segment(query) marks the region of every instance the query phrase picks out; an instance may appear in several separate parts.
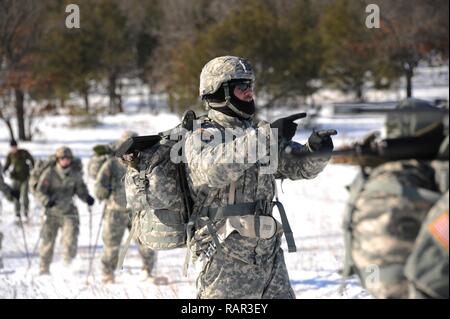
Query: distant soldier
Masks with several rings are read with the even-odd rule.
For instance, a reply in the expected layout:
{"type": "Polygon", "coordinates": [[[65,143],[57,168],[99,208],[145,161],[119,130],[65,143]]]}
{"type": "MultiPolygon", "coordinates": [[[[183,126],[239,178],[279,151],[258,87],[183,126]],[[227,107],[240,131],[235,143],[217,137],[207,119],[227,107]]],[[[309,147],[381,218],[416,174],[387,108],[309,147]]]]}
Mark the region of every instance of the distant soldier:
{"type": "Polygon", "coordinates": [[[34,159],[28,151],[24,149],[18,149],[16,141],[12,140],[10,143],[11,151],[8,153],[3,171],[7,172],[11,165],[12,169],[10,175],[12,182],[12,188],[15,190],[20,192],[20,197],[14,201],[15,203],[15,209],[16,217],[20,219],[21,213],[21,205],[23,205],[23,215],[27,220],[29,210],[28,187],[28,180],[30,175],[30,171],[34,165],[34,159]]]}
{"type": "MultiPolygon", "coordinates": [[[[350,196],[344,220],[344,230],[346,246],[344,277],[354,273],[358,275],[363,286],[376,298],[408,298],[408,283],[405,273],[405,264],[413,249],[416,238],[430,209],[448,188],[448,160],[421,160],[413,159],[387,162],[367,161],[363,158],[361,164],[364,168],[350,187],[350,196]]],[[[399,104],[397,108],[408,108],[411,113],[388,114],[386,125],[386,138],[415,137],[425,137],[434,143],[423,147],[436,147],[435,154],[438,154],[438,149],[445,136],[441,113],[433,111],[433,106],[424,101],[409,99],[399,104]],[[430,111],[423,113],[423,107],[430,111]]]]}
{"type": "MultiPolygon", "coordinates": [[[[98,172],[95,187],[95,194],[98,199],[106,201],[105,213],[102,236],[105,247],[102,258],[103,272],[103,283],[114,283],[114,273],[118,260],[120,246],[126,228],[131,229],[131,211],[126,208],[126,197],[124,181],[123,182],[127,167],[122,161],[115,157],[109,157],[103,164],[98,172]]],[[[143,261],[143,268],[149,278],[152,278],[152,272],[156,257],[154,251],[139,244],[139,252],[143,261]]],[[[126,131],[117,142],[115,146],[119,145],[130,137],[138,135],[136,133],[126,131]]]]}
{"type": "Polygon", "coordinates": [[[89,195],[87,187],[82,178],[83,177],[81,161],[73,156],[72,151],[67,147],[61,147],[56,150],[56,164],[49,167],[44,170],[39,180],[37,187],[37,197],[45,208],[45,220],[42,226],[40,252],[40,274],[49,274],[50,264],[52,260],[55,242],[59,228],[62,228],[63,241],[64,245],[64,260],[66,264],[70,263],[77,253],[77,249],[79,229],[79,216],[78,211],[73,202],[73,196],[76,195],[90,206],[94,205],[94,198],[89,195]]]}

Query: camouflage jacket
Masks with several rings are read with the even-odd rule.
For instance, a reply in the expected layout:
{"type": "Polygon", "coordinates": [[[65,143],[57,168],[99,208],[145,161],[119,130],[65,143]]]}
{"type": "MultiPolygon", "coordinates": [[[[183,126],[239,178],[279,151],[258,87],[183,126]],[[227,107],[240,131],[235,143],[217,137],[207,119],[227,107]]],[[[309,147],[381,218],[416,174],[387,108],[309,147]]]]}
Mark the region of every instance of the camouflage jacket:
{"type": "Polygon", "coordinates": [[[82,172],[71,166],[67,172],[63,172],[59,165],[57,164],[45,169],[40,177],[38,182],[36,196],[43,206],[47,206],[50,201],[54,201],[55,205],[49,210],[52,212],[57,213],[61,212],[70,214],[75,208],[73,201],[73,196],[77,195],[82,201],[87,202],[88,190],[86,185],[82,178],[82,172]]]}
{"type": "MultiPolygon", "coordinates": [[[[298,158],[293,154],[284,151],[294,148],[302,152],[311,152],[309,146],[290,141],[281,146],[279,152],[277,147],[274,151],[278,157],[278,165],[271,173],[263,172],[264,165],[261,164],[261,160],[268,155],[269,146],[257,151],[254,157],[254,161],[250,161],[246,150],[254,148],[258,142],[266,143],[269,136],[273,137],[269,123],[260,122],[258,126],[250,121],[243,121],[211,109],[208,114],[209,121],[205,122],[200,128],[187,135],[185,145],[185,155],[188,166],[188,175],[195,200],[194,211],[197,211],[203,207],[222,207],[230,204],[230,189],[232,183],[234,191],[231,195],[234,204],[251,203],[259,200],[272,201],[276,192],[275,178],[288,178],[293,180],[314,178],[322,171],[328,162],[329,158],[298,158]],[[216,143],[212,143],[211,136],[219,137],[223,136],[225,129],[240,129],[233,140],[216,143]],[[200,143],[200,147],[195,146],[200,143]]],[[[197,230],[205,225],[199,224],[197,230]]]]}
{"type": "Polygon", "coordinates": [[[110,210],[125,210],[126,204],[126,197],[124,179],[127,167],[116,158],[111,157],[105,161],[98,172],[95,184],[95,191],[96,197],[100,200],[106,200],[106,208],[110,210]]]}
{"type": "Polygon", "coordinates": [[[4,171],[7,171],[12,164],[13,169],[11,173],[11,178],[15,180],[21,181],[25,181],[29,177],[31,168],[34,164],[34,160],[29,152],[23,149],[18,149],[16,153],[12,153],[10,152],[7,156],[5,164],[4,171]]]}

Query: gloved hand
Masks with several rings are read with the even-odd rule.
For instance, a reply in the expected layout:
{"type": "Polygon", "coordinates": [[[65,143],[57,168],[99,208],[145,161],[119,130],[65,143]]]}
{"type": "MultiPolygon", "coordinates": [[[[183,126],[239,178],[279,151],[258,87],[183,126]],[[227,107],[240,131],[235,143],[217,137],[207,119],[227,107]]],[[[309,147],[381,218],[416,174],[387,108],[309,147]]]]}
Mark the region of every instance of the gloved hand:
{"type": "Polygon", "coordinates": [[[88,194],[86,200],[86,204],[87,202],[88,206],[92,206],[95,202],[95,200],[92,196],[88,194]]]}
{"type": "Polygon", "coordinates": [[[278,138],[280,142],[283,139],[290,141],[294,136],[297,129],[298,124],[294,123],[295,120],[301,119],[306,117],[308,115],[305,113],[298,113],[287,117],[278,119],[273,122],[270,124],[271,128],[278,129],[278,138]]]}
{"type": "Polygon", "coordinates": [[[333,129],[329,130],[313,130],[313,131],[308,140],[308,143],[310,147],[313,151],[317,151],[330,152],[333,150],[334,146],[332,141],[331,136],[337,134],[337,131],[333,129]]]}
{"type": "Polygon", "coordinates": [[[56,201],[54,199],[50,199],[47,203],[45,207],[47,208],[51,208],[55,206],[56,205],[56,201]]]}
{"type": "Polygon", "coordinates": [[[11,189],[10,193],[11,197],[12,197],[17,200],[20,200],[20,191],[15,189],[11,189]]]}

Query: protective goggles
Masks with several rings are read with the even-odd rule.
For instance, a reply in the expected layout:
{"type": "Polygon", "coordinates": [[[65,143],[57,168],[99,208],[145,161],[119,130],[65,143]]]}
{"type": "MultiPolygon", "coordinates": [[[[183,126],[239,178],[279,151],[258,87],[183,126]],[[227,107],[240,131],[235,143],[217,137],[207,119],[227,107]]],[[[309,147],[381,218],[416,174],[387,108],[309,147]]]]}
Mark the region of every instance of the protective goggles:
{"type": "Polygon", "coordinates": [[[248,90],[249,89],[254,89],[254,86],[252,81],[241,81],[243,82],[238,82],[232,83],[232,87],[239,89],[242,92],[244,92],[248,90]]]}

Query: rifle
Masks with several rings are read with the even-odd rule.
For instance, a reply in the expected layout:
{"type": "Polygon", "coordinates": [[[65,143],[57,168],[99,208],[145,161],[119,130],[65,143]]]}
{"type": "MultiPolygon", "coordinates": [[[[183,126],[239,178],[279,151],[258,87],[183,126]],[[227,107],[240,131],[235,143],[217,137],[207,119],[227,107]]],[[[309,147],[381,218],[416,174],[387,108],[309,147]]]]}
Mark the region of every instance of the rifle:
{"type": "Polygon", "coordinates": [[[448,152],[441,152],[440,149],[443,142],[449,136],[444,134],[442,125],[438,125],[425,135],[410,137],[405,137],[386,139],[376,141],[374,140],[364,144],[356,143],[350,147],[336,150],[329,152],[315,152],[311,153],[297,148],[286,149],[285,152],[290,153],[297,157],[308,157],[312,158],[329,157],[352,157],[361,159],[366,161],[374,160],[375,163],[410,159],[427,160],[439,159],[444,160],[449,160],[448,152]]]}
{"type": "MultiPolygon", "coordinates": [[[[190,195],[190,191],[188,182],[186,174],[186,165],[184,161],[180,161],[177,165],[178,175],[180,182],[181,191],[183,196],[183,204],[185,209],[184,211],[188,216],[183,216],[186,221],[192,216],[193,201],[190,195]]],[[[189,110],[183,114],[182,120],[181,127],[189,131],[193,131],[193,123],[196,118],[196,114],[193,111],[189,110]]],[[[181,157],[182,153],[182,149],[180,149],[179,154],[181,157]]],[[[182,138],[181,133],[178,140],[180,141],[182,138]]]]}
{"type": "MultiPolygon", "coordinates": [[[[397,115],[401,117],[405,115],[416,115],[418,119],[430,115],[435,119],[434,123],[416,132],[415,136],[385,139],[376,142],[375,137],[363,143],[357,143],[348,148],[338,150],[326,155],[338,157],[352,157],[366,161],[373,161],[379,164],[383,162],[408,159],[429,160],[438,159],[445,160],[449,160],[448,149],[441,149],[446,138],[448,144],[448,120],[449,110],[445,107],[440,108],[434,107],[408,108],[408,107],[392,109],[376,108],[367,107],[365,108],[357,107],[351,109],[355,113],[365,113],[372,114],[374,113],[390,115],[397,115]]],[[[319,154],[314,155],[319,157],[319,154]]]]}
{"type": "Polygon", "coordinates": [[[436,114],[449,115],[449,110],[444,108],[436,108],[438,107],[426,108],[413,109],[407,108],[398,108],[394,109],[380,108],[366,107],[368,108],[357,107],[353,107],[355,108],[350,108],[350,112],[360,114],[400,114],[398,115],[407,114],[432,114],[432,113],[436,114]]]}
{"type": "Polygon", "coordinates": [[[120,158],[125,155],[133,154],[133,153],[147,149],[155,145],[163,138],[159,135],[147,135],[145,136],[141,136],[131,137],[121,144],[116,151],[114,155],[120,158]]]}

